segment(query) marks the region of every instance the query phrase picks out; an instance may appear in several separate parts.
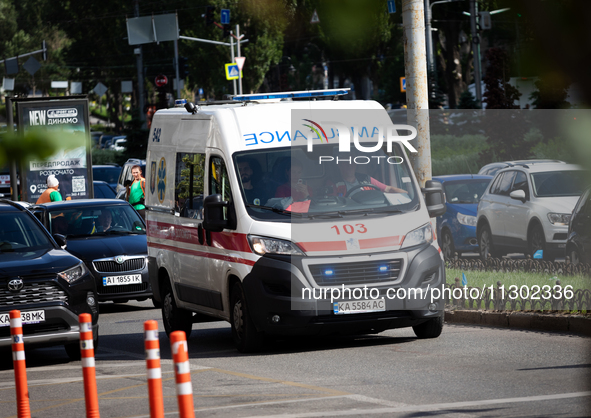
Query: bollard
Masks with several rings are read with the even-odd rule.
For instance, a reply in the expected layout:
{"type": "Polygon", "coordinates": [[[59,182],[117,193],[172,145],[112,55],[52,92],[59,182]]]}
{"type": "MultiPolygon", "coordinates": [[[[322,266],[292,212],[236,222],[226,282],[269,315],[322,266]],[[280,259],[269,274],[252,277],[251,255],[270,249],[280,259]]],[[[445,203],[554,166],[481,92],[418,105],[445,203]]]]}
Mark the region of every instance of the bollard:
{"type": "Polygon", "coordinates": [[[17,403],[17,418],[30,418],[29,395],[27,381],[25,355],[23,337],[21,314],[20,310],[13,310],[9,312],[10,320],[10,330],[12,338],[12,350],[13,364],[15,376],[16,395],[17,403]]]}
{"type": "Polygon", "coordinates": [[[194,412],[190,368],[188,353],[188,349],[185,332],[183,331],[175,331],[170,334],[171,349],[175,366],[176,389],[179,408],[179,418],[195,418],[194,412]]]}
{"type": "Polygon", "coordinates": [[[92,321],[91,315],[87,313],[79,314],[80,332],[80,337],[81,359],[83,371],[84,388],[86,408],[86,414],[87,418],[100,418],[99,409],[95,368],[95,363],[93,342],[92,321]]]}
{"type": "Polygon", "coordinates": [[[161,373],[160,354],[158,332],[158,325],[156,321],[152,320],[144,321],[145,346],[147,369],[148,386],[149,396],[150,418],[164,418],[163,395],[161,373]]]}

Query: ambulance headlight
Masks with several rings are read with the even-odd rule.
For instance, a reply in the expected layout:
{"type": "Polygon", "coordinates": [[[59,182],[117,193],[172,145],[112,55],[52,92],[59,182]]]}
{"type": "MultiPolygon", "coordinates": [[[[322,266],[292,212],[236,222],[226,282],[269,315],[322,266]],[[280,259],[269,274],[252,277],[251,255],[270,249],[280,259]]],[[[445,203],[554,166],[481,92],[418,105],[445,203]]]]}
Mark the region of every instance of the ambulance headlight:
{"type": "Polygon", "coordinates": [[[430,222],[410,232],[404,237],[401,249],[415,246],[420,245],[426,243],[431,243],[433,240],[433,233],[432,228],[430,222]]]}
{"type": "Polygon", "coordinates": [[[294,244],[292,242],[278,239],[249,235],[248,240],[253,252],[261,256],[265,254],[292,255],[304,255],[302,251],[294,244]]]}

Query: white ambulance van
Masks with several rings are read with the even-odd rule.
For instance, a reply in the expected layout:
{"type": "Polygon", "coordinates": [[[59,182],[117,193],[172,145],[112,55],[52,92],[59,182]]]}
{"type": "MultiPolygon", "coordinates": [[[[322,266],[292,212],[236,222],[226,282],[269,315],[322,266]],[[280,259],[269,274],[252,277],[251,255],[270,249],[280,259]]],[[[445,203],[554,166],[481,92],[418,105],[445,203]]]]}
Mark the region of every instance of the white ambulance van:
{"type": "Polygon", "coordinates": [[[445,268],[435,235],[435,217],[445,212],[442,189],[430,180],[422,191],[413,173],[407,154],[408,142],[394,138],[398,133],[382,106],[372,101],[335,100],[347,91],[315,91],[236,96],[230,101],[195,105],[191,103],[156,112],[151,125],[146,164],[147,171],[146,208],[150,279],[155,301],[161,302],[165,333],[183,329],[189,336],[193,323],[211,320],[229,320],[235,345],[242,353],[261,349],[264,335],[310,335],[348,333],[378,333],[387,329],[412,326],[418,338],[435,338],[442,332],[444,304],[440,294],[445,282],[445,268]]]}

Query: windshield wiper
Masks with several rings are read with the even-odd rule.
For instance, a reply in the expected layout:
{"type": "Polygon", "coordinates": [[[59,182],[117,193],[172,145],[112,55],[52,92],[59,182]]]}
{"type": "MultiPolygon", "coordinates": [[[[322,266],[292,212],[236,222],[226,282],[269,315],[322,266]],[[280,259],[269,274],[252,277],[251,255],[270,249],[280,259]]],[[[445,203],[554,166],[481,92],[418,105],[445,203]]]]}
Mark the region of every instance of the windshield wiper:
{"type": "Polygon", "coordinates": [[[302,213],[297,212],[293,212],[278,208],[274,207],[257,205],[247,203],[246,206],[248,207],[262,209],[268,210],[277,213],[289,216],[300,217],[302,217],[302,213]]]}

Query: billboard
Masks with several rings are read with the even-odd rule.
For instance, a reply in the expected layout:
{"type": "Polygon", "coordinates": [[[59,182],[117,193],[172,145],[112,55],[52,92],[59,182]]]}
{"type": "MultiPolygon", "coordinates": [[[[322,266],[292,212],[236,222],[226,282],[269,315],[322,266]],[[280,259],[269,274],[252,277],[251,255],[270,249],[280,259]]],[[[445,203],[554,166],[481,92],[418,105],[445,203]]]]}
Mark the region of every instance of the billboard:
{"type": "MultiPolygon", "coordinates": [[[[88,109],[88,99],[64,99],[58,100],[16,101],[17,119],[20,132],[24,133],[33,128],[44,128],[55,134],[74,137],[73,145],[58,150],[54,155],[43,161],[26,161],[21,164],[21,177],[22,195],[21,200],[34,204],[46,188],[46,180],[49,175],[55,175],[59,182],[59,190],[63,200],[89,198],[93,198],[88,109]]],[[[67,142],[72,145],[72,140],[67,142]]]]}

